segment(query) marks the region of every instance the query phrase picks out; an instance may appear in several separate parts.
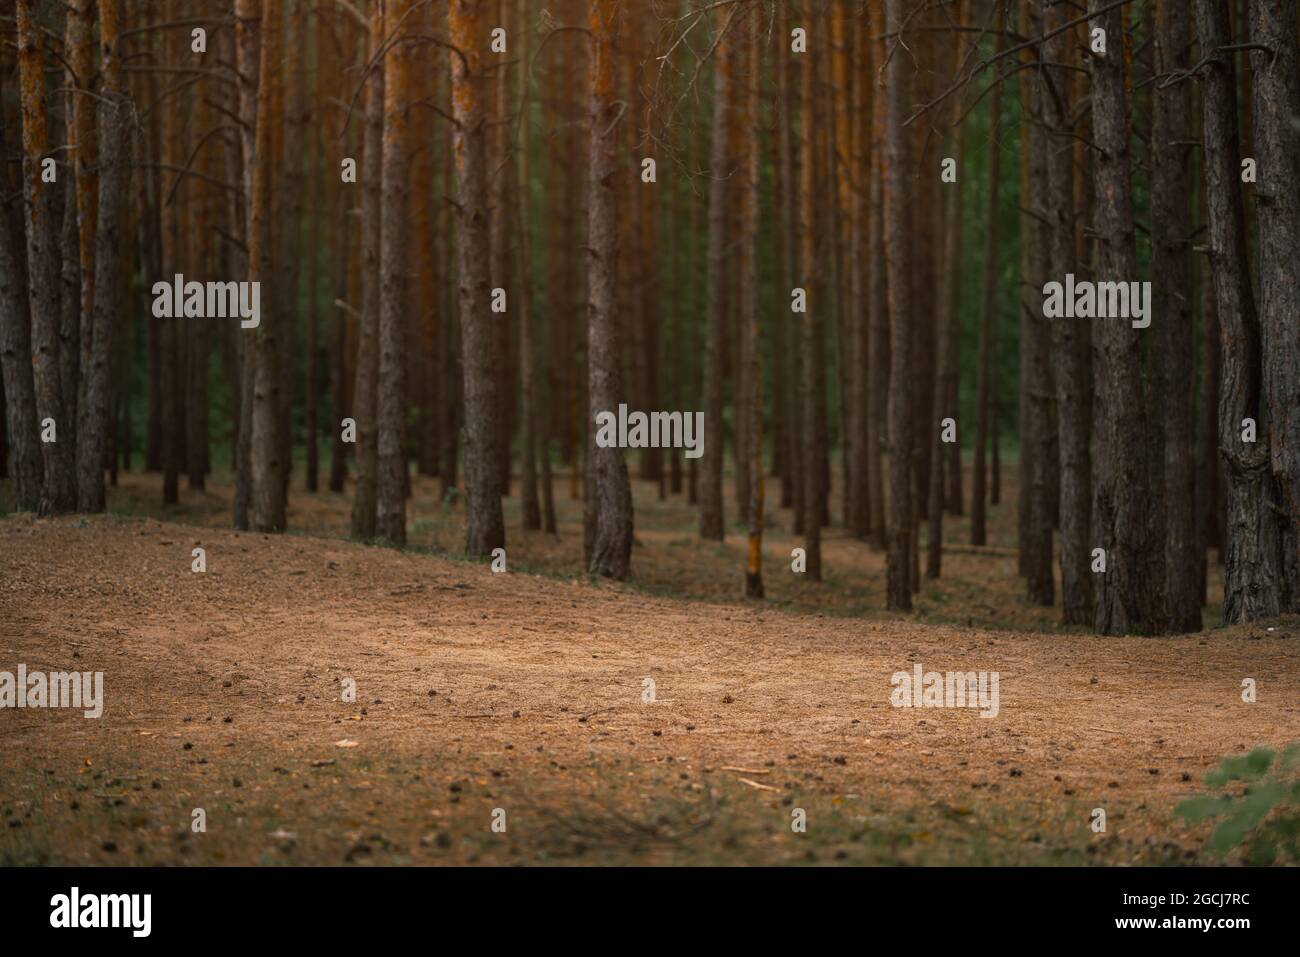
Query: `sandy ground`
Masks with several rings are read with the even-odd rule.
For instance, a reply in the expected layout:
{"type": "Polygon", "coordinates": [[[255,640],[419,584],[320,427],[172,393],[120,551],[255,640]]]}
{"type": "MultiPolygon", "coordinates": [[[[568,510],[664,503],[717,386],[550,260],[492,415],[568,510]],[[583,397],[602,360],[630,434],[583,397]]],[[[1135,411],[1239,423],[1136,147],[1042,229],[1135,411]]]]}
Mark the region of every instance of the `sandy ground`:
{"type": "Polygon", "coordinates": [[[1171,819],[1171,809],[1222,756],[1300,739],[1300,681],[1295,618],[1160,640],[1015,633],[654,596],[626,586],[511,572],[496,575],[485,565],[328,539],[252,534],[116,516],[43,520],[20,514],[0,520],[0,670],[103,671],[107,704],[101,719],[55,710],[0,710],[0,863],[632,861],[643,862],[1196,861],[1203,834],[1171,819]],[[998,671],[1000,711],[892,708],[890,677],[918,662],[928,670],[998,671]],[[1090,810],[1107,809],[1107,834],[1089,832],[1090,810]],[[808,834],[790,831],[795,808],[807,810],[808,834]],[[206,549],[207,573],[190,571],[194,547],[206,549]],[[1241,682],[1257,681],[1258,702],[1242,703],[1241,682]],[[490,830],[496,807],[509,821],[505,834],[490,830]],[[208,830],[193,832],[193,809],[202,807],[208,830]],[[356,681],[356,702],[341,701],[346,678],[356,681]],[[646,678],[654,680],[654,702],[643,701],[646,678]]]}

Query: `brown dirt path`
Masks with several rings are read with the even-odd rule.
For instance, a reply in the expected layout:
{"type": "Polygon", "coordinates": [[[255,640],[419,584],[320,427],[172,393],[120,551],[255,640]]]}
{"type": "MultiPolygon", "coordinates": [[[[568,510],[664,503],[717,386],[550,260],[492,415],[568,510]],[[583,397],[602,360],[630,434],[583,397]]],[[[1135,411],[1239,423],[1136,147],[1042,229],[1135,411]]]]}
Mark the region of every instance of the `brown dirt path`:
{"type": "MultiPolygon", "coordinates": [[[[1003,633],[654,598],[623,586],[491,572],[486,566],[329,540],[253,534],[110,517],[39,520],[23,514],[0,520],[0,670],[102,670],[108,704],[98,721],[63,711],[0,710],[0,809],[8,819],[0,854],[20,863],[182,860],[189,805],[234,807],[241,829],[189,859],[240,862],[271,861],[288,846],[308,860],[496,860],[485,814],[505,794],[547,826],[547,842],[530,844],[515,822],[508,859],[551,860],[602,847],[607,859],[779,861],[804,853],[788,837],[789,806],[823,806],[849,828],[835,857],[852,861],[952,859],[935,849],[971,818],[983,832],[963,838],[970,848],[989,838],[1086,848],[1088,808],[1112,808],[1110,859],[1143,860],[1145,846],[1192,858],[1198,835],[1171,826],[1167,811],[1224,755],[1300,739],[1300,675],[1293,619],[1178,638],[1138,639],[1003,633]],[[994,670],[1000,672],[1000,713],[890,707],[890,676],[918,661],[933,670],[994,670]],[[684,855],[691,830],[668,812],[646,818],[647,802],[707,800],[736,826],[701,858],[684,855]],[[907,831],[878,854],[851,850],[887,819],[907,831]],[[1243,704],[1239,685],[1248,676],[1258,682],[1259,702],[1243,704]],[[207,574],[189,570],[194,546],[207,549],[207,574]],[[344,678],[357,682],[356,704],[339,701],[344,678]],[[641,702],[645,677],[655,680],[657,701],[641,702]],[[560,841],[559,827],[597,836],[560,841]],[[82,807],[93,799],[108,809],[99,819],[82,807]],[[295,805],[315,783],[311,811],[295,805]]],[[[699,827],[719,832],[714,812],[699,827]]],[[[994,852],[992,860],[1036,859],[994,852]]]]}

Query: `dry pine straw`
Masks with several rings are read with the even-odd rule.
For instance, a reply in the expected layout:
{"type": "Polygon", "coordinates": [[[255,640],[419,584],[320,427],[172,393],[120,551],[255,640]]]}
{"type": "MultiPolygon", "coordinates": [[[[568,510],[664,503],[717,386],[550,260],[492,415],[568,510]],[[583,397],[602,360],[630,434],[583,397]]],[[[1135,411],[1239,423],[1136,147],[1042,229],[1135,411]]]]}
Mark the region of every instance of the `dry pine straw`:
{"type": "Polygon", "coordinates": [[[45,520],[19,515],[0,520],[0,669],[104,670],[107,705],[97,722],[52,711],[0,712],[0,800],[9,770],[34,762],[65,769],[125,752],[148,768],[176,762],[179,736],[219,761],[222,744],[241,741],[303,763],[336,758],[343,738],[372,758],[454,753],[504,756],[521,772],[556,776],[557,763],[675,763],[743,777],[761,799],[778,801],[793,770],[816,769],[816,788],[826,794],[878,791],[901,801],[971,803],[973,793],[1019,802],[1058,801],[1063,793],[1165,807],[1198,788],[1202,773],[1225,755],[1300,738],[1300,672],[1294,653],[1295,620],[1161,639],[1003,633],[890,620],[867,621],[741,605],[651,597],[625,586],[491,572],[487,566],[330,540],[253,534],[109,517],[45,520]],[[895,709],[889,705],[890,675],[917,662],[932,670],[997,670],[1000,674],[1000,714],[983,720],[975,710],[895,709]],[[1259,684],[1258,703],[1243,704],[1239,688],[1247,676],[1259,684]],[[192,547],[206,548],[208,573],[190,572],[192,547]],[[357,703],[339,701],[342,678],[357,680],[357,703]],[[641,702],[645,677],[655,681],[657,701],[641,702]]]}

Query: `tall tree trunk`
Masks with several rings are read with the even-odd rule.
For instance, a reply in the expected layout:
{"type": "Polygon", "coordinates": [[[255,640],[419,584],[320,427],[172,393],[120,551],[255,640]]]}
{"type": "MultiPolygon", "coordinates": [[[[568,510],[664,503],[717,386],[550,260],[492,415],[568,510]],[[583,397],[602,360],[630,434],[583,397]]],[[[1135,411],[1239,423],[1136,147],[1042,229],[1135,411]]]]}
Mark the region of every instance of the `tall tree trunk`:
{"type": "MultiPolygon", "coordinates": [[[[43,479],[43,467],[33,372],[30,319],[24,253],[24,223],[26,219],[22,203],[0,201],[0,376],[3,380],[5,399],[5,420],[12,459],[13,491],[16,509],[22,511],[38,512],[43,479]]],[[[9,156],[6,132],[0,123],[0,155],[9,156]]],[[[4,77],[0,76],[0,102],[3,98],[4,77]]],[[[0,184],[8,185],[9,177],[0,175],[0,184]]]]}
{"type": "MultiPolygon", "coordinates": [[[[236,67],[239,74],[238,110],[240,123],[241,181],[244,199],[243,218],[245,236],[244,272],[251,274],[255,268],[252,258],[252,204],[256,127],[258,115],[259,39],[259,12],[255,0],[234,0],[234,12],[236,43],[236,67]]],[[[235,458],[235,490],[233,506],[233,522],[235,529],[249,529],[253,495],[252,422],[255,369],[253,335],[242,329],[236,334],[239,374],[239,411],[235,458]]]]}
{"type": "Polygon", "coordinates": [[[42,432],[43,485],[37,511],[44,516],[73,510],[76,496],[70,423],[65,421],[59,350],[60,303],[59,274],[59,223],[55,216],[54,192],[59,185],[42,181],[43,165],[49,148],[45,99],[43,38],[36,17],[36,0],[20,0],[17,9],[22,126],[23,170],[32,360],[36,410],[42,432]],[[44,430],[53,421],[56,441],[45,441],[44,430]],[[57,440],[61,431],[67,438],[57,440]]]}
{"type": "Polygon", "coordinates": [[[700,536],[704,539],[722,541],[725,535],[722,489],[722,478],[724,451],[722,409],[723,405],[725,332],[728,307],[727,215],[731,166],[730,126],[729,117],[734,108],[735,86],[733,75],[734,40],[731,34],[736,13],[735,9],[723,9],[719,14],[721,34],[714,52],[714,77],[708,232],[709,300],[705,320],[707,328],[703,385],[704,427],[705,442],[700,465],[700,536]]]}
{"type": "MultiPolygon", "coordinates": [[[[1098,358],[1095,414],[1096,455],[1093,461],[1094,543],[1106,552],[1106,572],[1097,576],[1095,630],[1102,634],[1153,633],[1158,627],[1157,584],[1163,579],[1163,549],[1152,538],[1150,504],[1146,499],[1150,486],[1151,466],[1142,380],[1140,330],[1133,328],[1130,316],[1093,319],[1093,339],[1098,358]]],[[[1090,28],[1105,30],[1107,52],[1091,56],[1093,138],[1098,151],[1092,165],[1096,196],[1094,218],[1098,282],[1129,283],[1137,277],[1130,158],[1130,96],[1125,33],[1119,9],[1103,12],[1105,0],[1089,0],[1090,28]]]]}
{"type": "Polygon", "coordinates": [[[912,537],[914,533],[910,454],[912,442],[911,387],[912,316],[910,247],[903,228],[911,205],[908,131],[903,127],[908,101],[908,72],[912,67],[901,49],[904,0],[886,0],[887,29],[897,34],[887,67],[887,131],[885,148],[884,221],[891,341],[888,413],[890,491],[886,599],[890,609],[910,611],[912,607],[912,537]]]}
{"type": "Polygon", "coordinates": [[[1268,432],[1262,420],[1262,363],[1260,326],[1256,311],[1247,256],[1244,202],[1241,182],[1234,53],[1221,49],[1232,43],[1226,7],[1214,0],[1196,0],[1195,13],[1202,58],[1208,60],[1203,70],[1203,132],[1211,260],[1220,332],[1219,446],[1225,463],[1227,515],[1223,615],[1224,623],[1238,623],[1278,614],[1281,609],[1281,575],[1278,528],[1269,506],[1273,496],[1268,432]],[[1243,441],[1244,419],[1255,420],[1258,440],[1253,444],[1243,441]]]}
{"type": "Polygon", "coordinates": [[[377,500],[377,536],[400,547],[406,543],[405,482],[407,466],[404,444],[404,320],[409,310],[406,283],[406,208],[409,198],[407,185],[410,144],[410,107],[412,100],[409,52],[395,40],[413,0],[385,0],[384,38],[392,44],[384,59],[384,123],[382,153],[381,273],[380,344],[378,399],[377,500]]]}
{"type": "MultiPolygon", "coordinates": [[[[65,339],[69,354],[76,357],[76,363],[65,363],[65,369],[70,365],[74,374],[73,381],[63,383],[65,395],[73,398],[67,413],[77,415],[78,435],[81,423],[80,409],[86,383],[84,363],[88,360],[91,336],[90,327],[94,299],[96,232],[98,207],[96,113],[96,102],[90,94],[94,72],[93,7],[91,0],[73,0],[68,7],[65,45],[69,66],[69,103],[72,116],[68,123],[68,144],[72,149],[75,177],[79,296],[66,289],[65,300],[73,303],[76,314],[73,323],[78,335],[76,340],[65,339]]],[[[101,449],[99,467],[103,466],[101,449]]]]}
{"type": "Polygon", "coordinates": [[[885,147],[887,122],[887,82],[881,79],[886,48],[883,4],[869,4],[869,31],[872,38],[872,64],[883,64],[872,70],[873,102],[869,190],[870,228],[868,239],[868,342],[869,360],[867,442],[868,515],[871,539],[876,548],[885,549],[887,542],[883,451],[888,433],[887,425],[890,365],[890,315],[887,298],[888,276],[885,245],[884,186],[888,171],[885,147]]]}
{"type": "Polygon", "coordinates": [[[104,455],[107,434],[112,425],[110,418],[111,398],[110,374],[113,350],[114,327],[123,308],[122,263],[125,203],[130,178],[128,141],[131,107],[121,81],[121,0],[99,0],[101,65],[100,70],[98,187],[94,261],[95,275],[92,285],[93,307],[84,319],[81,371],[86,380],[79,407],[80,422],[77,434],[78,508],[84,512],[102,512],[105,506],[104,455]]]}
{"type": "Polygon", "coordinates": [[[489,307],[490,288],[486,149],[484,123],[481,0],[450,0],[448,7],[449,35],[458,52],[451,53],[454,150],[457,178],[457,208],[461,345],[464,382],[466,509],[466,554],[484,558],[505,542],[498,452],[498,358],[495,354],[493,316],[489,307]]]}
{"type": "Polygon", "coordinates": [[[1272,475],[1275,482],[1281,558],[1281,607],[1288,612],[1300,611],[1300,338],[1295,334],[1300,317],[1300,167],[1300,65],[1298,61],[1296,4],[1287,0],[1250,0],[1251,42],[1260,46],[1250,52],[1254,75],[1254,149],[1260,174],[1254,191],[1259,232],[1259,319],[1263,361],[1263,397],[1268,410],[1268,428],[1272,475]]]}
{"type": "Polygon", "coordinates": [[[747,409],[749,419],[746,434],[749,460],[747,497],[748,535],[745,581],[746,597],[763,598],[762,553],[764,501],[763,438],[763,386],[758,299],[757,236],[759,227],[760,159],[761,125],[759,91],[761,79],[761,32],[756,13],[751,13],[747,25],[748,66],[745,83],[746,114],[751,126],[741,134],[744,146],[738,273],[739,277],[741,320],[745,327],[743,334],[743,362],[747,370],[744,379],[749,391],[747,409]]]}
{"type": "MultiPolygon", "coordinates": [[[[193,192],[187,179],[178,172],[188,158],[187,130],[191,99],[182,87],[160,104],[158,134],[153,145],[156,158],[162,169],[159,191],[156,195],[161,270],[164,278],[182,274],[186,268],[181,222],[181,203],[188,205],[193,192]]],[[[160,354],[163,505],[179,504],[179,480],[185,457],[184,391],[187,378],[183,367],[184,319],[178,315],[157,322],[160,354]]],[[[174,29],[161,33],[164,64],[180,64],[184,36],[174,29]]],[[[160,12],[161,22],[169,23],[178,18],[178,0],[164,0],[160,12]]]]}
{"type": "MultiPolygon", "coordinates": [[[[1152,188],[1152,275],[1158,279],[1153,310],[1159,317],[1161,380],[1158,393],[1165,399],[1161,419],[1164,428],[1165,572],[1165,629],[1176,633],[1201,631],[1200,555],[1195,512],[1195,408],[1193,283],[1190,259],[1191,217],[1187,184],[1193,181],[1189,144],[1192,134],[1189,84],[1181,83],[1155,87],[1151,142],[1152,188]]],[[[1156,75],[1185,71],[1190,63],[1190,10],[1185,2],[1158,0],[1154,36],[1156,75]]]]}
{"type": "MultiPolygon", "coordinates": [[[[987,471],[986,458],[989,438],[990,390],[994,328],[997,321],[997,307],[999,240],[998,225],[1001,169],[1000,154],[1001,85],[992,90],[989,117],[987,210],[985,224],[985,255],[981,309],[978,330],[977,364],[976,428],[971,519],[971,545],[982,546],[987,543],[987,471]]],[[[1005,44],[1003,24],[1000,17],[995,35],[994,56],[1000,54],[1005,44]]]]}
{"type": "MultiPolygon", "coordinates": [[[[1045,279],[1040,275],[1031,278],[1031,295],[1037,299],[1030,321],[1040,327],[1034,332],[1045,335],[1048,324],[1055,361],[1059,480],[1059,509],[1063,619],[1068,624],[1083,624],[1092,621],[1091,520],[1091,404],[1089,400],[1089,365],[1092,341],[1087,326],[1072,320],[1043,319],[1039,292],[1045,279]]],[[[1037,92],[1044,125],[1047,189],[1040,194],[1050,226],[1029,242],[1046,246],[1051,281],[1064,282],[1066,274],[1075,270],[1074,179],[1071,123],[1073,38],[1061,32],[1042,45],[1046,61],[1060,66],[1049,67],[1037,92]]],[[[1030,474],[1033,484],[1028,548],[1024,551],[1030,598],[1044,605],[1052,604],[1054,588],[1051,559],[1053,519],[1051,513],[1047,456],[1050,446],[1050,426],[1044,421],[1036,452],[1045,460],[1030,474]]],[[[1042,2],[1042,23],[1050,33],[1074,15],[1064,7],[1042,2]]],[[[1031,395],[1031,415],[1051,414],[1047,401],[1031,395]]],[[[1030,390],[1040,390],[1047,363],[1044,358],[1041,369],[1031,373],[1030,390]]]]}
{"type": "MultiPolygon", "coordinates": [[[[592,45],[590,73],[590,145],[588,217],[588,315],[589,425],[599,413],[615,412],[622,395],[619,362],[619,327],[614,308],[618,248],[615,186],[616,162],[613,148],[617,118],[613,85],[613,67],[619,0],[588,0],[588,19],[592,45]]],[[[593,482],[596,499],[596,523],[588,569],[593,573],[622,580],[629,572],[633,534],[633,508],[626,463],[620,447],[597,447],[593,441],[593,482]]],[[[717,439],[710,435],[707,440],[717,445],[717,439]]]]}
{"type": "Polygon", "coordinates": [[[819,378],[817,356],[819,350],[817,312],[825,307],[825,300],[817,295],[817,251],[814,219],[815,185],[817,174],[814,149],[815,123],[814,89],[816,57],[811,50],[800,55],[800,179],[798,216],[799,286],[805,293],[804,312],[798,316],[800,373],[797,378],[800,413],[798,423],[802,444],[799,466],[801,473],[802,526],[806,563],[805,575],[818,582],[821,578],[820,532],[824,505],[821,448],[819,441],[818,389],[825,389],[819,378]]]}
{"type": "MultiPolygon", "coordinates": [[[[520,333],[520,368],[522,400],[521,436],[522,455],[521,472],[521,501],[524,529],[539,530],[543,524],[538,492],[538,456],[549,457],[549,446],[546,440],[548,420],[541,407],[536,368],[538,346],[534,327],[537,321],[533,308],[530,171],[529,155],[531,126],[529,108],[531,18],[529,0],[522,0],[520,40],[520,98],[519,138],[517,156],[519,283],[520,333]]],[[[549,484],[549,463],[543,461],[543,480],[549,484]]]]}
{"type": "MultiPolygon", "coordinates": [[[[284,426],[282,390],[288,386],[281,381],[281,356],[276,323],[263,320],[253,331],[254,371],[251,454],[253,482],[253,526],[257,531],[282,532],[286,526],[285,451],[281,431],[284,426]]],[[[249,228],[249,281],[272,282],[274,237],[270,217],[272,197],[273,124],[278,118],[273,116],[283,45],[283,0],[264,0],[262,10],[260,59],[249,228]]]]}
{"type": "MultiPolygon", "coordinates": [[[[778,68],[778,163],[780,190],[780,219],[783,278],[782,291],[798,286],[799,256],[797,234],[797,203],[799,192],[794,149],[794,96],[791,79],[793,54],[784,38],[791,36],[791,18],[787,5],[776,5],[782,22],[777,35],[782,38],[775,51],[778,68]]],[[[799,388],[799,333],[795,325],[777,321],[778,337],[785,336],[785,346],[779,355],[783,365],[779,412],[783,445],[781,480],[781,507],[792,507],[792,524],[796,535],[802,532],[801,466],[801,392],[799,388]]]]}
{"type": "MultiPolygon", "coordinates": [[[[946,419],[959,420],[959,411],[953,402],[957,397],[960,271],[961,240],[963,227],[962,186],[964,182],[964,126],[961,122],[961,97],[953,96],[949,116],[951,127],[950,153],[959,172],[956,183],[943,187],[944,220],[941,285],[936,329],[938,357],[931,424],[931,466],[928,491],[928,539],[926,576],[934,580],[941,576],[945,471],[950,465],[945,459],[942,422],[946,419]]],[[[964,46],[958,32],[951,41],[954,82],[961,71],[964,46]]],[[[959,29],[966,21],[968,0],[959,0],[953,25],[959,29]]]]}
{"type": "Polygon", "coordinates": [[[371,71],[365,79],[364,143],[360,176],[362,184],[361,245],[361,314],[352,411],[356,426],[356,453],[357,471],[351,517],[352,538],[365,541],[375,538],[377,527],[378,385],[381,317],[381,256],[383,204],[383,139],[385,80],[382,62],[377,61],[384,39],[383,1],[372,3],[367,58],[371,71]]]}

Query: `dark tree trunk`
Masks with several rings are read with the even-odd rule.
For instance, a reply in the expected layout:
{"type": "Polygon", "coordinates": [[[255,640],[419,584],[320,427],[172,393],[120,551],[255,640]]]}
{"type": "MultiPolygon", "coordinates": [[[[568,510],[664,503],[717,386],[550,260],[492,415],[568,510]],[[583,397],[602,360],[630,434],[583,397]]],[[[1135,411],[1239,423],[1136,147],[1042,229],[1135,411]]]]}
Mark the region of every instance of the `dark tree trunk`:
{"type": "Polygon", "coordinates": [[[45,441],[42,435],[43,482],[38,510],[43,516],[70,511],[75,507],[76,490],[73,468],[72,424],[65,420],[59,345],[61,310],[59,267],[59,222],[55,214],[55,184],[42,182],[42,163],[49,150],[46,108],[43,41],[36,17],[36,0],[19,0],[17,11],[22,124],[23,170],[32,366],[38,427],[43,431],[49,421],[54,424],[56,441],[45,441]]]}
{"type": "MultiPolygon", "coordinates": [[[[616,412],[622,393],[619,362],[619,325],[614,311],[618,248],[615,183],[616,162],[613,148],[617,118],[613,85],[614,38],[617,32],[618,0],[588,0],[588,20],[592,44],[590,78],[590,148],[588,214],[588,328],[589,426],[594,427],[595,416],[602,412],[616,412]]],[[[615,447],[600,448],[592,441],[592,478],[596,515],[588,567],[592,573],[618,579],[626,578],[629,570],[633,535],[632,500],[623,449],[615,447]]],[[[706,444],[718,441],[706,432],[706,444]]]]}
{"type": "MultiPolygon", "coordinates": [[[[256,531],[281,532],[286,526],[285,449],[281,432],[283,425],[283,391],[288,385],[281,381],[281,358],[279,340],[275,322],[262,321],[251,331],[254,368],[251,451],[250,463],[253,477],[252,525],[256,531]]],[[[249,279],[271,285],[273,272],[272,179],[273,105],[282,50],[283,20],[282,0],[264,0],[262,7],[260,63],[257,99],[257,118],[252,172],[249,229],[249,279]]]]}
{"type": "MultiPolygon", "coordinates": [[[[384,58],[384,101],[383,164],[380,258],[380,344],[377,416],[376,536],[392,544],[404,547],[406,540],[405,486],[408,472],[404,441],[405,352],[404,343],[405,316],[410,312],[406,280],[408,179],[410,144],[411,73],[410,48],[399,43],[392,46],[384,58]]],[[[386,0],[384,37],[391,39],[403,29],[412,0],[386,0]]]]}
{"type": "Polygon", "coordinates": [[[1297,8],[1294,0],[1250,0],[1251,42],[1265,48],[1250,51],[1254,77],[1254,148],[1260,177],[1254,191],[1259,232],[1259,319],[1263,359],[1263,397],[1267,407],[1272,476],[1275,482],[1281,558],[1281,607],[1288,612],[1300,611],[1300,337],[1296,336],[1300,315],[1300,65],[1297,47],[1297,8]]]}
{"type": "Polygon", "coordinates": [[[1202,58],[1208,60],[1202,71],[1204,149],[1208,205],[1210,257],[1220,331],[1219,447],[1228,472],[1225,494],[1227,505],[1223,622],[1236,623],[1277,615],[1281,609],[1281,568],[1279,530],[1271,509],[1275,491],[1269,466],[1269,436],[1263,416],[1261,338],[1247,256],[1244,204],[1240,168],[1234,53],[1220,49],[1232,43],[1227,9],[1217,0],[1195,0],[1196,23],[1202,58]],[[1248,418],[1256,420],[1258,440],[1253,444],[1242,441],[1243,421],[1248,418]]]}
{"type": "MultiPolygon", "coordinates": [[[[938,579],[941,573],[942,555],[945,470],[951,465],[946,460],[942,423],[946,419],[960,420],[954,401],[957,395],[960,273],[961,236],[963,225],[962,190],[965,175],[959,175],[955,184],[947,184],[944,188],[943,242],[941,263],[942,277],[936,324],[937,360],[931,429],[931,467],[928,486],[928,537],[926,578],[938,579]]],[[[964,174],[964,125],[960,124],[962,104],[961,97],[953,97],[949,118],[952,128],[948,155],[955,159],[958,170],[964,174]]],[[[952,40],[954,80],[961,70],[964,47],[959,34],[952,40]]],[[[967,3],[963,0],[956,10],[954,24],[960,27],[965,21],[967,3]]]]}
{"type": "Polygon", "coordinates": [[[821,578],[820,532],[824,507],[818,390],[824,390],[817,358],[819,348],[817,312],[825,307],[826,300],[817,294],[817,262],[814,217],[816,171],[813,139],[816,133],[814,95],[815,55],[810,51],[800,56],[800,190],[798,215],[799,285],[805,292],[804,312],[797,316],[799,331],[799,374],[797,378],[800,414],[798,424],[802,437],[799,466],[801,474],[802,523],[807,577],[815,581],[821,578]]]}
{"type": "MultiPolygon", "coordinates": [[[[378,383],[382,292],[380,252],[382,240],[383,196],[383,112],[385,93],[384,69],[376,64],[366,79],[363,151],[359,176],[361,183],[361,311],[352,410],[356,426],[356,479],[354,488],[351,522],[351,537],[365,542],[375,537],[377,526],[378,383]]],[[[367,60],[375,59],[383,41],[383,5],[375,3],[372,9],[367,60]]]]}
{"type": "Polygon", "coordinates": [[[731,155],[729,119],[734,103],[732,20],[736,12],[725,8],[720,14],[722,35],[714,55],[714,78],[708,233],[709,296],[706,320],[707,328],[703,377],[704,449],[700,464],[699,498],[700,502],[700,537],[721,542],[725,536],[722,490],[723,455],[724,451],[722,409],[723,404],[725,331],[729,304],[727,296],[728,283],[727,230],[731,155]]]}
{"type": "MultiPolygon", "coordinates": [[[[890,490],[886,601],[890,609],[910,611],[912,607],[912,538],[914,533],[912,499],[910,450],[912,442],[911,402],[912,350],[911,268],[909,244],[904,228],[911,205],[908,131],[903,127],[909,103],[907,88],[911,67],[901,48],[902,35],[895,39],[887,70],[887,123],[884,194],[884,232],[887,261],[891,347],[888,409],[890,490]]],[[[887,30],[902,31],[904,0],[886,0],[887,30]]]]}
{"type": "MultiPolygon", "coordinates": [[[[978,330],[977,363],[976,424],[971,520],[971,545],[982,546],[987,543],[987,468],[986,459],[989,440],[989,420],[991,409],[991,388],[993,340],[997,308],[999,237],[998,223],[1001,169],[1000,146],[1001,86],[992,91],[989,119],[987,208],[985,224],[985,252],[982,299],[978,330]]],[[[1004,30],[995,31],[995,56],[1004,48],[1004,30]]]]}
{"type": "Polygon", "coordinates": [[[96,274],[93,286],[93,312],[82,320],[90,327],[80,369],[86,381],[79,412],[77,459],[78,465],[78,510],[85,512],[102,512],[105,506],[104,466],[106,435],[112,426],[110,373],[113,356],[114,328],[123,309],[122,255],[125,248],[123,223],[130,172],[128,165],[130,104],[122,87],[120,42],[121,0],[99,0],[101,66],[101,85],[99,105],[98,209],[94,259],[96,274]]]}
{"type": "MultiPolygon", "coordinates": [[[[1190,259],[1191,216],[1187,184],[1192,181],[1191,153],[1188,143],[1192,135],[1189,84],[1179,83],[1155,88],[1151,143],[1152,187],[1152,274],[1155,278],[1153,312],[1159,316],[1160,353],[1159,394],[1165,398],[1160,419],[1164,429],[1165,575],[1165,629],[1177,633],[1201,631],[1200,553],[1195,513],[1195,408],[1193,283],[1190,259]]],[[[1158,76],[1186,70],[1190,64],[1190,7],[1182,0],[1158,0],[1154,35],[1155,69],[1158,76]]]]}
{"type": "MultiPolygon", "coordinates": [[[[1057,452],[1059,465],[1059,510],[1063,619],[1068,625],[1092,622],[1091,521],[1091,405],[1089,398],[1090,331],[1084,321],[1042,319],[1040,297],[1032,321],[1049,327],[1055,362],[1057,452]]],[[[1073,150],[1070,120],[1073,80],[1073,40],[1068,34],[1059,34],[1044,43],[1046,61],[1063,65],[1045,73],[1053,88],[1039,87],[1039,100],[1046,128],[1046,191],[1040,195],[1051,226],[1035,238],[1048,249],[1050,280],[1064,283],[1066,274],[1076,270],[1073,150]]],[[[1033,548],[1026,554],[1030,596],[1041,604],[1051,604],[1053,592],[1051,557],[1053,517],[1051,513],[1047,462],[1034,476],[1032,534],[1048,551],[1033,548]]],[[[1043,22],[1049,30],[1058,29],[1073,16],[1063,6],[1043,3],[1043,22]]],[[[1028,401],[1051,413],[1046,398],[1031,397],[1028,401]]],[[[1030,282],[1035,296],[1045,280],[1040,274],[1030,282]]],[[[1045,460],[1049,441],[1045,435],[1039,447],[1045,460]]],[[[1035,377],[1046,374],[1046,359],[1035,377]]],[[[1031,379],[1027,384],[1032,391],[1041,387],[1031,379]]]]}
{"type": "MultiPolygon", "coordinates": [[[[1163,549],[1153,540],[1150,515],[1151,454],[1142,383],[1140,332],[1128,316],[1094,319],[1094,343],[1098,354],[1095,420],[1097,445],[1094,461],[1094,543],[1106,551],[1106,572],[1099,575],[1094,627],[1101,634],[1153,633],[1158,627],[1158,583],[1163,579],[1163,549]]],[[[1089,0],[1090,28],[1106,30],[1107,53],[1091,55],[1093,139],[1098,150],[1093,165],[1096,198],[1094,220],[1097,248],[1097,281],[1126,283],[1137,279],[1130,156],[1131,121],[1124,33],[1119,9],[1101,13],[1105,0],[1089,0]]]]}
{"type": "Polygon", "coordinates": [[[482,36],[481,19],[487,5],[475,0],[451,0],[448,9],[450,41],[465,54],[451,54],[457,196],[460,320],[464,393],[464,465],[466,481],[466,554],[483,558],[505,543],[500,461],[497,451],[499,360],[496,354],[490,299],[487,162],[484,122],[482,36]]]}

